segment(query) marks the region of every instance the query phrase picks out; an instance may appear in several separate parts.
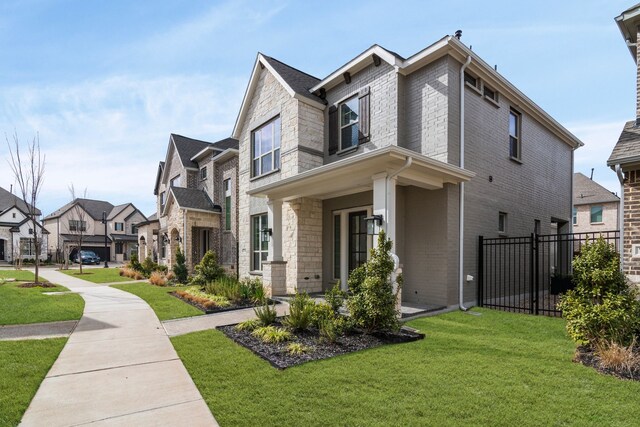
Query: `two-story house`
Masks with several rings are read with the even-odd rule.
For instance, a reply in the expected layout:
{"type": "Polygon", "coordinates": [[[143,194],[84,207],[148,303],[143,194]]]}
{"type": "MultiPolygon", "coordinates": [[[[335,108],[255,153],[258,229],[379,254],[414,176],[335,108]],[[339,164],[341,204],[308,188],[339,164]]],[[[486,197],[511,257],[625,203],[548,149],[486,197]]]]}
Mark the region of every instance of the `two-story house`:
{"type": "Polygon", "coordinates": [[[184,252],[188,269],[191,271],[209,249],[217,253],[219,263],[231,273],[237,273],[237,201],[238,181],[237,174],[238,144],[237,140],[230,138],[215,142],[209,142],[171,134],[165,160],[159,163],[154,191],[157,198],[157,223],[152,223],[140,230],[138,238],[141,245],[144,237],[147,257],[154,252],[153,247],[149,248],[147,242],[156,234],[156,251],[159,263],[171,267],[175,264],[175,258],[178,247],[184,252]]]}
{"type": "Polygon", "coordinates": [[[577,233],[588,232],[597,232],[618,230],[619,224],[619,212],[620,198],[604,187],[581,173],[575,173],[573,187],[573,232],[577,233]]]}
{"type": "Polygon", "coordinates": [[[573,151],[583,144],[549,115],[455,37],[447,36],[407,59],[375,44],[321,80],[265,55],[258,54],[232,135],[239,140],[239,267],[241,276],[260,276],[273,294],[291,293],[297,289],[312,292],[326,290],[339,279],[345,289],[349,272],[366,260],[381,228],[392,239],[404,276],[403,301],[448,306],[476,301],[477,250],[478,236],[497,237],[570,230],[573,151]]]}
{"type": "Polygon", "coordinates": [[[78,245],[80,235],[82,235],[82,249],[94,251],[101,259],[110,261],[123,262],[129,260],[131,254],[137,253],[137,243],[138,237],[137,224],[148,220],[132,203],[128,203],[115,206],[105,201],[82,198],[76,198],[55,211],[43,219],[43,225],[50,234],[49,243],[49,250],[59,262],[64,259],[65,255],[73,257],[78,245]],[[106,233],[106,249],[105,246],[105,231],[106,233]]]}
{"type": "MultiPolygon", "coordinates": [[[[34,245],[34,241],[33,237],[34,233],[33,226],[28,214],[31,210],[25,202],[17,196],[6,190],[0,187],[0,262],[12,262],[18,259],[25,260],[31,260],[35,259],[37,251],[34,245]]],[[[40,250],[40,259],[44,261],[47,257],[48,234],[38,222],[38,230],[36,230],[41,239],[40,250]]],[[[39,209],[33,210],[39,218],[41,214],[39,209]]]]}

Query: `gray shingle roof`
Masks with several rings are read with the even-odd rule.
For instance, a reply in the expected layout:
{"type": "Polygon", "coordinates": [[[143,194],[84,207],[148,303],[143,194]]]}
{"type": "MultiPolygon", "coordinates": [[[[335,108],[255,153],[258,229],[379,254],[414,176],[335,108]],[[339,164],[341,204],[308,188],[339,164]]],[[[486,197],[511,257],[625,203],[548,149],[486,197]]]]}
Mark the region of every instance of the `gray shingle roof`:
{"type": "Polygon", "coordinates": [[[219,205],[215,205],[204,191],[196,189],[177,187],[171,187],[171,191],[174,196],[176,201],[181,208],[186,209],[195,209],[216,212],[221,212],[221,208],[219,205]]]}
{"type": "Polygon", "coordinates": [[[198,165],[190,159],[203,149],[212,146],[211,142],[204,141],[186,137],[181,135],[171,134],[171,138],[174,142],[179,157],[183,166],[185,167],[198,168],[198,165]]]}
{"type": "Polygon", "coordinates": [[[222,140],[221,140],[214,143],[212,145],[214,148],[222,150],[231,149],[239,149],[239,142],[237,139],[231,138],[227,138],[222,140]]]}
{"type": "MultiPolygon", "coordinates": [[[[104,235],[83,235],[83,244],[97,244],[101,246],[104,245],[105,238],[104,235]]],[[[79,236],[70,234],[60,234],[63,241],[70,241],[72,242],[77,240],[79,236]]],[[[107,237],[107,244],[110,244],[112,242],[111,238],[107,237]]]]}
{"type": "MultiPolygon", "coordinates": [[[[29,205],[22,201],[21,198],[0,187],[0,212],[3,212],[12,207],[15,206],[19,209],[24,213],[29,213],[29,205]]],[[[41,215],[41,211],[39,209],[35,209],[35,213],[38,215],[41,215]]]]}
{"type": "Polygon", "coordinates": [[[52,219],[60,216],[70,209],[77,203],[86,211],[89,216],[95,220],[102,220],[102,212],[110,213],[114,207],[111,203],[104,201],[90,199],[76,198],[55,211],[43,219],[52,219]]]}
{"type": "Polygon", "coordinates": [[[607,165],[612,166],[616,164],[623,164],[631,162],[637,162],[640,158],[640,127],[636,127],[635,120],[633,121],[626,122],[619,138],[607,162],[607,165]]]}
{"type": "Polygon", "coordinates": [[[291,88],[297,93],[315,101],[322,103],[325,102],[320,97],[313,95],[309,90],[321,81],[319,79],[283,63],[276,59],[263,54],[264,58],[291,88]]]}
{"type": "Polygon", "coordinates": [[[619,202],[619,197],[611,193],[610,191],[581,173],[574,173],[573,190],[573,206],[599,203],[619,202]]]}
{"type": "Polygon", "coordinates": [[[114,206],[112,210],[108,213],[108,218],[106,219],[110,220],[112,219],[119,214],[127,207],[131,204],[130,203],[127,203],[115,206],[114,206]]]}

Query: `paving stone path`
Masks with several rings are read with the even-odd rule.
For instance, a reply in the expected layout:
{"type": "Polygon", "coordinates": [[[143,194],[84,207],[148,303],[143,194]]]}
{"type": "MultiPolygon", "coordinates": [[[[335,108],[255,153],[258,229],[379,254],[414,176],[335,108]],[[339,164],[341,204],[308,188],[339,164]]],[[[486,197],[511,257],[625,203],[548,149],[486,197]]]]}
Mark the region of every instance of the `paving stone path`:
{"type": "Polygon", "coordinates": [[[71,426],[87,424],[117,426],[161,426],[165,425],[216,426],[217,423],[175,351],[162,325],[148,304],[135,295],[102,285],[98,285],[51,270],[42,269],[42,276],[51,282],[60,284],[81,295],[86,301],[83,315],[57,360],[42,383],[23,418],[21,426],[71,426]]]}

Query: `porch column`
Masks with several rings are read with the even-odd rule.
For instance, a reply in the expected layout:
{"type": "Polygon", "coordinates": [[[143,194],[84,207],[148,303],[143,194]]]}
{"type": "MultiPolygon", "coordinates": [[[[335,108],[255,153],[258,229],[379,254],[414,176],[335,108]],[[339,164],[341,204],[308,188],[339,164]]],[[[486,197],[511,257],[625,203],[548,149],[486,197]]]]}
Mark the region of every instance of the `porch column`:
{"type": "MultiPolygon", "coordinates": [[[[396,178],[387,179],[387,173],[380,173],[372,176],[373,184],[373,215],[383,215],[383,221],[382,228],[386,231],[387,237],[395,244],[391,252],[395,253],[396,233],[396,178]]],[[[377,236],[374,236],[373,245],[377,246],[377,236]]]]}
{"type": "Polygon", "coordinates": [[[273,200],[269,199],[267,203],[268,215],[268,228],[271,228],[272,232],[271,239],[268,249],[268,261],[283,261],[282,252],[282,200],[273,200]]]}

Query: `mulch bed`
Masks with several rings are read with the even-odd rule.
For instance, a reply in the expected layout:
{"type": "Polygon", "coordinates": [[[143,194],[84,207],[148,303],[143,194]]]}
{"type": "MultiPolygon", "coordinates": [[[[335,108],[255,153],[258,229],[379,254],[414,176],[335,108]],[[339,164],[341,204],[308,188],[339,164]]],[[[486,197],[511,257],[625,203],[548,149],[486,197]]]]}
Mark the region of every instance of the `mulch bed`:
{"type": "Polygon", "coordinates": [[[598,357],[594,350],[590,348],[581,346],[577,349],[574,357],[574,361],[583,365],[591,367],[604,374],[614,376],[621,379],[640,381],[640,370],[637,369],[632,371],[626,370],[622,370],[620,371],[602,366],[598,357]]]}
{"type": "Polygon", "coordinates": [[[17,285],[17,287],[22,288],[32,288],[36,287],[47,288],[55,288],[56,286],[57,285],[46,282],[34,283],[36,282],[26,282],[28,283],[23,283],[19,285],[17,285]]]}
{"type": "MultiPolygon", "coordinates": [[[[334,344],[321,342],[318,331],[313,329],[294,333],[294,340],[286,342],[271,344],[264,343],[259,339],[251,335],[251,331],[240,331],[235,329],[235,324],[216,328],[232,340],[248,349],[271,364],[274,368],[282,369],[308,362],[332,357],[389,344],[396,344],[416,341],[425,338],[424,334],[404,328],[395,334],[380,333],[376,334],[352,333],[342,336],[334,344]],[[312,349],[307,353],[300,355],[292,355],[287,352],[287,345],[292,342],[300,343],[312,349]]],[[[281,323],[277,321],[273,326],[282,327],[281,323]]]]}
{"type": "MultiPolygon", "coordinates": [[[[210,314],[243,309],[252,308],[263,305],[262,303],[258,304],[254,303],[250,301],[245,301],[239,304],[233,304],[227,307],[223,307],[207,308],[203,306],[192,301],[187,300],[178,295],[176,292],[172,292],[168,294],[176,298],[197,308],[202,311],[206,314],[210,314]]],[[[279,304],[279,301],[268,300],[270,305],[279,304]]]]}

